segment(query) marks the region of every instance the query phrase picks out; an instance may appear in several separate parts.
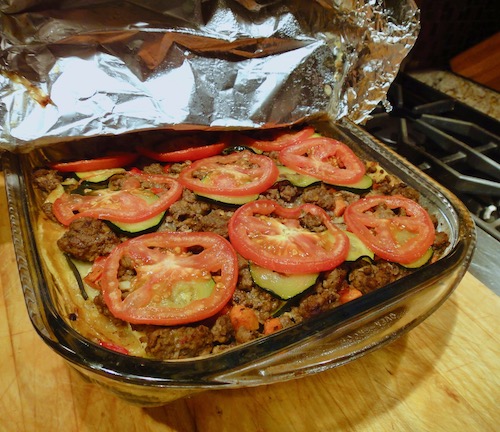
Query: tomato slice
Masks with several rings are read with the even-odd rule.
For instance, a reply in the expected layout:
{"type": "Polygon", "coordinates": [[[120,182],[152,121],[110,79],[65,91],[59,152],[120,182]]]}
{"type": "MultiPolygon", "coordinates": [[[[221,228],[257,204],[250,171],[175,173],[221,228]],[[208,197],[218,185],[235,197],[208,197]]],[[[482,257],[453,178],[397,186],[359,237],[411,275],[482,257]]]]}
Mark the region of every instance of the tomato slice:
{"type": "Polygon", "coordinates": [[[255,154],[247,150],[226,155],[215,156],[196,161],[180,172],[178,180],[184,186],[196,192],[211,195],[240,196],[247,196],[260,193],[272,186],[277,179],[279,174],[278,169],[273,160],[266,156],[255,154]]]}
{"type": "Polygon", "coordinates": [[[333,269],[343,262],[347,256],[349,245],[349,241],[345,233],[335,226],[325,211],[318,206],[311,204],[306,204],[293,208],[286,208],[271,200],[259,200],[244,205],[237,210],[229,221],[228,227],[230,240],[237,252],[247,259],[261,266],[271,270],[287,274],[300,274],[320,272],[333,269]],[[319,221],[323,230],[313,229],[308,229],[302,222],[305,215],[319,221]]]}
{"type": "Polygon", "coordinates": [[[228,241],[215,233],[203,232],[158,232],[144,235],[127,241],[116,247],[106,259],[103,272],[99,281],[104,300],[112,314],[116,317],[134,324],[175,325],[191,323],[211,317],[222,309],[232,297],[238,278],[238,266],[236,253],[228,241]],[[127,268],[134,276],[120,280],[122,262],[127,262],[127,268]]]}
{"type": "Polygon", "coordinates": [[[122,167],[132,164],[138,157],[138,153],[123,152],[125,153],[114,153],[102,157],[91,159],[87,159],[68,162],[51,163],[51,168],[62,172],[83,172],[122,167]]]}
{"type": "Polygon", "coordinates": [[[368,196],[349,205],[344,212],[344,218],[349,231],[353,232],[376,254],[385,260],[404,264],[412,263],[423,255],[433,243],[435,238],[435,228],[429,215],[425,209],[416,202],[402,196],[368,196]]]}
{"type": "Polygon", "coordinates": [[[181,162],[189,160],[193,161],[219,154],[229,145],[225,142],[208,143],[206,138],[198,136],[189,136],[187,137],[177,137],[161,143],[149,146],[139,146],[136,148],[139,153],[157,161],[168,162],[181,162]]]}
{"type": "Polygon", "coordinates": [[[247,145],[258,150],[267,152],[274,151],[278,151],[290,145],[298,143],[312,136],[316,131],[311,127],[306,127],[298,131],[284,130],[277,130],[263,131],[261,134],[263,139],[257,139],[245,136],[245,145],[247,145]]]}
{"type": "Polygon", "coordinates": [[[327,137],[314,137],[286,147],[279,152],[279,159],[282,164],[302,174],[309,175],[328,183],[339,185],[347,185],[356,183],[362,178],[366,171],[364,163],[348,146],[341,142],[327,137]]]}
{"type": "Polygon", "coordinates": [[[68,225],[76,218],[89,217],[116,222],[131,223],[144,221],[168,209],[173,203],[179,199],[182,193],[182,187],[176,180],[165,175],[154,175],[129,173],[127,180],[123,182],[122,190],[101,189],[93,192],[93,195],[82,195],[65,193],[55,200],[53,204],[53,213],[61,224],[68,225]],[[143,182],[156,185],[155,187],[146,189],[142,186],[143,182]]]}
{"type": "Polygon", "coordinates": [[[105,266],[106,256],[100,256],[95,259],[91,268],[87,275],[83,278],[84,282],[90,286],[95,289],[100,290],[99,281],[102,275],[105,266]]]}
{"type": "Polygon", "coordinates": [[[103,341],[99,341],[99,345],[106,349],[114,351],[122,354],[129,355],[129,351],[125,348],[116,344],[109,342],[103,341]]]}

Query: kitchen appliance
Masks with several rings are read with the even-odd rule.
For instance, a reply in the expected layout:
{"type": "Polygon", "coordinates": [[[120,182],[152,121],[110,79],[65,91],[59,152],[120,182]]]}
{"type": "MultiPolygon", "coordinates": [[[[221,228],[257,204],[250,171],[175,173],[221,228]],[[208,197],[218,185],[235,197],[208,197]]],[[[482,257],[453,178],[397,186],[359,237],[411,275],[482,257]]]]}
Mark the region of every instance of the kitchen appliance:
{"type": "Polygon", "coordinates": [[[457,195],[469,209],[478,227],[478,246],[471,268],[471,272],[489,286],[498,290],[498,282],[500,275],[498,260],[500,253],[500,122],[468,105],[453,98],[431,87],[406,73],[401,72],[391,86],[387,96],[392,108],[388,113],[382,104],[373,113],[373,118],[366,123],[365,129],[413,164],[457,195]]]}

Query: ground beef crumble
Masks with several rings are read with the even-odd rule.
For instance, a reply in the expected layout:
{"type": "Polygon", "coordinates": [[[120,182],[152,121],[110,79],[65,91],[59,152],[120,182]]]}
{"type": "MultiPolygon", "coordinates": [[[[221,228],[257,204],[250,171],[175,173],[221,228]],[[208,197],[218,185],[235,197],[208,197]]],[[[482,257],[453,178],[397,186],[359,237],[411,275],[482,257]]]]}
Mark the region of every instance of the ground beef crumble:
{"type": "Polygon", "coordinates": [[[210,329],[206,326],[202,325],[196,326],[170,327],[150,328],[144,331],[146,346],[147,344],[146,352],[153,357],[161,359],[180,359],[200,356],[211,353],[213,344],[214,337],[210,329]]]}
{"type": "Polygon", "coordinates": [[[54,170],[44,169],[39,169],[34,172],[33,177],[33,185],[44,192],[48,193],[55,189],[61,183],[62,179],[58,172],[54,170]]]}
{"type": "Polygon", "coordinates": [[[119,238],[105,222],[93,218],[83,217],[74,220],[70,223],[69,228],[65,233],[58,241],[59,248],[65,253],[77,259],[92,262],[99,256],[108,254],[121,242],[119,238]]]}
{"type": "Polygon", "coordinates": [[[382,287],[410,273],[410,270],[396,264],[385,261],[378,260],[374,261],[366,260],[360,260],[352,266],[355,267],[349,272],[348,281],[351,286],[359,290],[364,294],[382,287]]]}

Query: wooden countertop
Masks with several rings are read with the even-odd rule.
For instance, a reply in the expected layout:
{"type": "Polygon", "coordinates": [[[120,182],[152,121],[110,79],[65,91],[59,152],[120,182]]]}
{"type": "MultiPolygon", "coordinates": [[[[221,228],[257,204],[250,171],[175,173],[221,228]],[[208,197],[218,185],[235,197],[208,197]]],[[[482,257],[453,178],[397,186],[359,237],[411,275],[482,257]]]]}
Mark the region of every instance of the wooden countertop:
{"type": "Polygon", "coordinates": [[[0,431],[36,432],[137,431],[218,431],[264,432],[285,431],[433,431],[496,431],[500,422],[500,388],[499,297],[469,274],[442,307],[413,331],[389,345],[342,367],[291,382],[240,390],[223,390],[207,392],[157,408],[142,408],[130,405],[105,392],[100,387],[86,383],[38,337],[28,318],[18,276],[10,232],[3,177],[0,173],[0,255],[2,262],[0,270],[0,431]]]}

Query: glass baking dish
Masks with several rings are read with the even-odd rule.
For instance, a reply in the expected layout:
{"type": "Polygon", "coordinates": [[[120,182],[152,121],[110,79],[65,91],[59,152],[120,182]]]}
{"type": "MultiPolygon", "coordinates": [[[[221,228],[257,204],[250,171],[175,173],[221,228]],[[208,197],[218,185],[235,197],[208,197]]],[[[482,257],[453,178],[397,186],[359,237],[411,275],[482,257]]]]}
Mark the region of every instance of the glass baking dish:
{"type": "Polygon", "coordinates": [[[469,266],[475,245],[475,230],[474,223],[467,209],[456,197],[349,120],[338,124],[318,123],[314,125],[320,131],[350,145],[360,156],[379,162],[383,168],[394,174],[421,193],[423,204],[438,217],[440,228],[449,235],[450,245],[445,255],[439,260],[418,270],[406,277],[305,322],[217,354],[193,359],[163,361],[127,356],[103,348],[83,338],[61,317],[57,291],[52,285],[52,280],[40,257],[35,239],[36,219],[38,210],[30,184],[30,176],[33,170],[48,153],[43,150],[35,150],[26,154],[6,153],[2,156],[12,233],[22,287],[30,319],[41,338],[87,380],[100,384],[114,394],[130,402],[144,406],[161,405],[193,393],[209,389],[255,386],[288,380],[323,371],[349,362],[396,339],[423,321],[443,303],[458,284],[469,266]]]}

